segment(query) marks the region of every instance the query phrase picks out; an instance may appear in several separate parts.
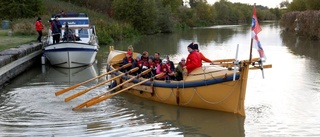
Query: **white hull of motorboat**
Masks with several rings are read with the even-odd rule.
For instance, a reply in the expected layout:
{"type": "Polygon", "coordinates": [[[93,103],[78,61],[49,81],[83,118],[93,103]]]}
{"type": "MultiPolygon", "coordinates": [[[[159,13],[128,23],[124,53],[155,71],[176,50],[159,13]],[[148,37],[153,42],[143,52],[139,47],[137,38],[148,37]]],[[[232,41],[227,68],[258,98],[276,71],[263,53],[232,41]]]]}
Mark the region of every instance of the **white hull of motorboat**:
{"type": "Polygon", "coordinates": [[[98,50],[98,46],[80,43],[72,42],[64,42],[56,44],[50,45],[44,48],[44,52],[46,57],[49,61],[51,65],[66,68],[72,68],[90,65],[95,61],[95,58],[98,50]]]}

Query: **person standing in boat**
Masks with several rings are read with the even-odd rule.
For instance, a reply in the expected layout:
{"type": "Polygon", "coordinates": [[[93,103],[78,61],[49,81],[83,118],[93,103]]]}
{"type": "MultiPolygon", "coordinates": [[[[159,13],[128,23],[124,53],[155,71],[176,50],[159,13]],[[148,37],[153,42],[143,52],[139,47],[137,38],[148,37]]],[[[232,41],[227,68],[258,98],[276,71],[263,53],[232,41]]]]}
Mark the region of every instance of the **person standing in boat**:
{"type": "Polygon", "coordinates": [[[42,21],[40,17],[39,16],[35,24],[36,28],[37,33],[38,31],[38,36],[37,41],[40,42],[41,42],[42,35],[42,31],[44,27],[44,24],[43,26],[42,21]]]}
{"type": "Polygon", "coordinates": [[[195,49],[193,41],[192,43],[188,45],[188,48],[189,54],[186,61],[186,66],[183,67],[186,69],[187,69],[187,73],[189,74],[195,69],[202,66],[201,59],[201,58],[198,52],[195,49]]]}
{"type": "MultiPolygon", "coordinates": [[[[126,53],[126,57],[123,58],[123,65],[130,63],[133,63],[134,59],[133,61],[132,54],[132,52],[131,51],[127,51],[126,53]]],[[[132,68],[130,67],[128,67],[124,69],[124,71],[128,71],[132,68]]]]}
{"type": "Polygon", "coordinates": [[[60,42],[60,38],[62,25],[61,24],[59,20],[58,21],[58,16],[56,16],[54,20],[51,22],[51,26],[53,38],[53,44],[58,43],[60,42]]]}
{"type": "Polygon", "coordinates": [[[185,57],[184,59],[183,57],[177,66],[175,71],[176,73],[175,72],[175,77],[177,81],[183,80],[183,73],[184,73],[183,69],[186,63],[185,57]]]}
{"type": "Polygon", "coordinates": [[[198,44],[194,44],[195,51],[196,50],[199,54],[202,62],[203,61],[207,62],[213,64],[214,64],[211,60],[207,58],[199,51],[198,44]]]}

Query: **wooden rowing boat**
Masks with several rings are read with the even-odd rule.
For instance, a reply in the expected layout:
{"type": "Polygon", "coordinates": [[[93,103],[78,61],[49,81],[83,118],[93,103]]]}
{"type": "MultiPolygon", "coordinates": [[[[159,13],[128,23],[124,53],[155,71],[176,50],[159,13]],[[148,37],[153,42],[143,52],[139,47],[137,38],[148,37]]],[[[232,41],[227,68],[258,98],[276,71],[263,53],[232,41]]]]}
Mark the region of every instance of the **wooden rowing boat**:
{"type": "MultiPolygon", "coordinates": [[[[143,78],[137,78],[123,85],[122,89],[130,87],[126,92],[136,96],[155,101],[168,104],[189,107],[229,112],[245,116],[245,112],[244,101],[245,101],[248,73],[250,69],[258,69],[262,68],[261,63],[256,63],[259,58],[255,58],[250,61],[248,60],[243,60],[239,61],[235,74],[235,80],[233,80],[234,74],[234,64],[228,59],[223,59],[216,63],[220,65],[213,65],[203,66],[196,69],[188,75],[184,75],[184,80],[180,81],[168,80],[164,81],[160,80],[151,80],[141,84],[135,84],[147,79],[143,78]]],[[[109,71],[117,69],[121,66],[122,60],[125,56],[126,51],[116,50],[111,45],[109,55],[108,57],[109,71]]],[[[135,76],[124,75],[119,79],[115,80],[113,84],[115,86],[135,76]]],[[[121,71],[114,71],[112,74],[113,77],[123,74],[121,71]]],[[[263,67],[266,68],[270,68],[271,64],[263,67]]],[[[138,53],[133,53],[133,59],[137,54],[138,53]]]]}

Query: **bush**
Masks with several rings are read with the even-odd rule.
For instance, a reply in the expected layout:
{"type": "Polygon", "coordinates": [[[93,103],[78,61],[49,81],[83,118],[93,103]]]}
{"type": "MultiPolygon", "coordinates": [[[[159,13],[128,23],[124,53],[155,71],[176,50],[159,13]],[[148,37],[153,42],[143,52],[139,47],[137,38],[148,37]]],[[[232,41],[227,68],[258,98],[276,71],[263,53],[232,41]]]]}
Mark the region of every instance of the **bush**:
{"type": "Polygon", "coordinates": [[[316,40],[320,38],[320,11],[312,11],[308,10],[310,11],[298,12],[290,12],[282,16],[281,22],[282,26],[284,26],[286,30],[294,31],[294,30],[298,33],[302,35],[308,36],[310,38],[314,40],[316,40]]]}

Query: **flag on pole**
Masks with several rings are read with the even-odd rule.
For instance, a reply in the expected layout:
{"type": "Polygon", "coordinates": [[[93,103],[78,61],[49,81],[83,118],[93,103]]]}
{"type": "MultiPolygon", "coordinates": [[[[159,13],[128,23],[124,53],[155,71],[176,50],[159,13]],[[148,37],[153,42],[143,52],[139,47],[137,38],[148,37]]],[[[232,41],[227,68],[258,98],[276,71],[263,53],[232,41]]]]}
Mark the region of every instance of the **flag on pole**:
{"type": "Polygon", "coordinates": [[[252,26],[252,38],[256,35],[261,31],[261,28],[258,22],[258,19],[256,15],[256,8],[255,5],[253,11],[252,26]]]}
{"type": "Polygon", "coordinates": [[[259,40],[257,35],[256,34],[253,40],[254,40],[254,46],[258,51],[260,58],[262,58],[266,59],[266,55],[265,57],[264,51],[261,44],[260,40],[259,40]]]}
{"type": "Polygon", "coordinates": [[[258,22],[258,19],[256,15],[256,7],[254,6],[253,12],[252,25],[252,29],[251,27],[252,33],[251,33],[252,35],[251,36],[254,42],[254,46],[258,51],[260,58],[262,58],[266,59],[266,57],[263,50],[262,46],[257,34],[262,30],[258,22]]]}

